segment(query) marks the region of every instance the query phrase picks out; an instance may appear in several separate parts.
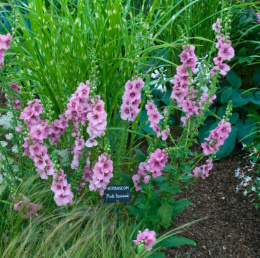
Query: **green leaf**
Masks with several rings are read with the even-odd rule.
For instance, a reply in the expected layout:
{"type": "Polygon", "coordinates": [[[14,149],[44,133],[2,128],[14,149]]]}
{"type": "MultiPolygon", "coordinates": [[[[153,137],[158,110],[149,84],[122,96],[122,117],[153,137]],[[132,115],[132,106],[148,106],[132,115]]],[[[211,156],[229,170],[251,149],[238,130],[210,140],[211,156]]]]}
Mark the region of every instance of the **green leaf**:
{"type": "Polygon", "coordinates": [[[233,107],[239,107],[248,104],[253,98],[253,94],[251,92],[243,90],[240,90],[234,89],[231,96],[231,99],[233,103],[233,107]]]}
{"type": "Polygon", "coordinates": [[[166,177],[164,176],[158,176],[160,177],[153,178],[151,179],[155,182],[157,182],[155,183],[159,185],[166,181],[166,177]]]}
{"type": "Polygon", "coordinates": [[[136,217],[140,216],[141,218],[143,216],[144,212],[141,210],[137,208],[130,205],[127,205],[125,206],[126,208],[127,209],[136,217]]]}
{"type": "Polygon", "coordinates": [[[241,78],[232,70],[231,70],[227,73],[226,77],[229,82],[230,82],[233,87],[237,89],[238,88],[241,86],[242,82],[241,78]]]}
{"type": "Polygon", "coordinates": [[[175,170],[174,166],[170,165],[166,165],[163,169],[164,172],[169,172],[175,174],[176,174],[176,170],[175,170]]]}
{"type": "Polygon", "coordinates": [[[148,221],[155,222],[159,222],[160,220],[159,216],[155,215],[149,215],[145,217],[145,220],[148,221]]]}
{"type": "Polygon", "coordinates": [[[157,244],[156,243],[155,248],[177,247],[182,245],[189,244],[187,245],[192,245],[196,246],[196,243],[194,241],[187,238],[174,236],[171,236],[161,241],[157,244]]]}
{"type": "Polygon", "coordinates": [[[260,91],[256,91],[253,98],[252,97],[251,102],[257,105],[260,105],[260,91]]]}
{"type": "Polygon", "coordinates": [[[228,87],[226,88],[225,88],[221,95],[220,100],[221,98],[221,104],[223,105],[227,104],[231,95],[233,90],[232,87],[228,87]]]}
{"type": "Polygon", "coordinates": [[[170,103],[170,98],[171,92],[172,91],[168,90],[167,91],[163,98],[161,98],[161,101],[165,103],[163,104],[169,105],[170,103]]]}
{"type": "Polygon", "coordinates": [[[149,254],[149,258],[163,258],[166,256],[164,255],[166,254],[157,252],[155,253],[154,253],[150,255],[149,254]]]}
{"type": "Polygon", "coordinates": [[[174,218],[178,216],[185,208],[188,205],[192,205],[194,204],[190,201],[186,199],[179,199],[181,200],[174,201],[172,205],[173,205],[172,218],[174,218]]]}
{"type": "Polygon", "coordinates": [[[260,70],[256,70],[253,75],[253,79],[255,83],[259,83],[260,81],[260,70]]]}
{"type": "Polygon", "coordinates": [[[170,182],[166,182],[160,186],[160,191],[163,192],[174,194],[179,193],[180,191],[180,187],[176,185],[177,186],[173,187],[172,186],[170,182]]]}
{"type": "Polygon", "coordinates": [[[216,155],[216,160],[222,159],[223,158],[229,155],[234,149],[236,144],[236,140],[237,128],[234,126],[231,127],[231,132],[229,134],[228,138],[225,140],[224,145],[220,146],[219,149],[219,150],[216,155]]]}
{"type": "Polygon", "coordinates": [[[123,172],[118,172],[119,178],[123,180],[124,183],[129,185],[132,186],[133,185],[133,181],[131,179],[129,175],[123,172]]]}
{"type": "Polygon", "coordinates": [[[160,218],[160,225],[162,225],[166,230],[171,224],[172,220],[172,216],[173,206],[170,205],[166,203],[164,203],[158,210],[157,214],[160,218]]]}
{"type": "Polygon", "coordinates": [[[146,210],[150,209],[150,206],[146,206],[144,203],[140,203],[137,207],[140,209],[142,209],[146,210]]]}
{"type": "Polygon", "coordinates": [[[191,174],[191,166],[190,165],[185,163],[181,163],[180,167],[183,172],[188,175],[189,174],[191,174]]]}
{"type": "Polygon", "coordinates": [[[147,158],[147,157],[141,150],[137,149],[135,149],[136,154],[139,161],[140,162],[144,162],[147,158]]]}
{"type": "Polygon", "coordinates": [[[247,119],[243,122],[240,118],[236,124],[235,124],[238,129],[237,135],[237,139],[243,143],[248,145],[249,144],[253,141],[255,136],[257,132],[257,127],[253,120],[249,119],[247,119]]]}
{"type": "Polygon", "coordinates": [[[187,182],[193,177],[191,176],[182,176],[180,179],[181,182],[187,182]]]}

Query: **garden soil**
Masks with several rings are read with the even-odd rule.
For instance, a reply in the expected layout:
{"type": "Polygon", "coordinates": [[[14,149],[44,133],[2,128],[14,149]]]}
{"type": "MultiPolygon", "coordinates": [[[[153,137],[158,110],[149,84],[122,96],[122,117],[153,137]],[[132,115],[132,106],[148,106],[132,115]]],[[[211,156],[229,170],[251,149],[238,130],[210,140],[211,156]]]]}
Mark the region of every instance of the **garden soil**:
{"type": "Polygon", "coordinates": [[[260,257],[260,233],[259,229],[260,221],[260,209],[256,210],[251,203],[252,197],[243,195],[243,192],[236,193],[236,186],[241,182],[235,176],[235,169],[239,167],[242,168],[249,163],[245,153],[241,149],[239,144],[231,155],[219,161],[214,161],[214,167],[208,178],[199,180],[191,187],[183,191],[177,198],[186,198],[193,202],[194,206],[187,206],[185,210],[174,220],[174,228],[195,220],[202,219],[198,222],[184,229],[178,236],[186,237],[195,241],[197,245],[193,247],[187,245],[179,247],[165,249],[166,258],[177,257],[224,257],[255,258],[260,257]]]}

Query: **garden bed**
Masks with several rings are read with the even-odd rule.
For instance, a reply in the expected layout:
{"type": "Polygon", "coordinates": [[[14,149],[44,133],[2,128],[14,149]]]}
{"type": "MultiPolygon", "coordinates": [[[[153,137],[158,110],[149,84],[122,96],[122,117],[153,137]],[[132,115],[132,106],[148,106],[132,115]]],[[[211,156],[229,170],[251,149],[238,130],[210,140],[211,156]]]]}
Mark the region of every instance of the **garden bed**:
{"type": "Polygon", "coordinates": [[[173,257],[178,254],[181,257],[211,257],[260,257],[260,245],[259,241],[260,237],[259,227],[260,217],[259,210],[256,210],[250,203],[250,196],[243,196],[242,192],[236,193],[236,187],[240,182],[235,177],[235,169],[239,167],[243,167],[248,163],[244,153],[239,144],[234,152],[229,156],[219,161],[215,161],[213,169],[209,177],[204,180],[202,179],[177,197],[182,198],[186,198],[195,204],[192,206],[188,206],[183,213],[175,219],[174,228],[195,220],[203,218],[204,219],[186,228],[182,236],[192,239],[198,244],[195,247],[187,246],[165,250],[166,257],[173,257]]]}

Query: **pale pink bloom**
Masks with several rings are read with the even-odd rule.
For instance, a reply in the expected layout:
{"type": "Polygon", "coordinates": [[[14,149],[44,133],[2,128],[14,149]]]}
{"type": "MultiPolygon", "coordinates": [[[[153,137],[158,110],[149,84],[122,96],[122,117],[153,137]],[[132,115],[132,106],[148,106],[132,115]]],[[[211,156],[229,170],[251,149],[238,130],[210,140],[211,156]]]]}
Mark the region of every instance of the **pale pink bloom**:
{"type": "Polygon", "coordinates": [[[230,69],[230,68],[227,64],[223,63],[219,63],[215,66],[214,67],[215,70],[219,70],[220,71],[219,73],[224,76],[225,76],[230,69]]]}
{"type": "Polygon", "coordinates": [[[4,58],[5,54],[4,50],[1,50],[0,48],[0,64],[3,64],[4,62],[4,58]]]}
{"type": "Polygon", "coordinates": [[[152,124],[157,124],[155,125],[159,124],[160,120],[164,117],[157,111],[153,111],[150,115],[148,119],[152,124]]]}
{"type": "Polygon", "coordinates": [[[201,145],[203,149],[203,153],[208,156],[209,155],[216,152],[216,149],[207,143],[205,142],[201,144],[201,145]]]}
{"type": "Polygon", "coordinates": [[[257,22],[260,23],[260,13],[256,13],[257,17],[257,22]]]}
{"type": "Polygon", "coordinates": [[[164,141],[166,141],[168,137],[169,128],[168,130],[166,129],[161,132],[163,142],[164,141]]]}
{"type": "Polygon", "coordinates": [[[30,132],[30,136],[36,140],[37,140],[41,141],[47,137],[46,133],[44,129],[46,129],[41,125],[34,125],[33,127],[32,125],[30,132]]]}
{"type": "Polygon", "coordinates": [[[10,48],[10,44],[12,37],[11,39],[11,34],[9,33],[6,35],[0,35],[0,49],[6,49],[6,50],[10,48]]]}
{"type": "Polygon", "coordinates": [[[137,191],[141,191],[140,176],[139,174],[136,174],[132,176],[132,180],[134,184],[136,192],[137,191]]]}
{"type": "Polygon", "coordinates": [[[140,91],[144,86],[144,82],[141,78],[137,78],[139,79],[133,81],[134,87],[134,88],[140,92],[140,91]]]}
{"type": "Polygon", "coordinates": [[[26,120],[25,121],[30,119],[33,115],[34,113],[33,114],[33,109],[30,107],[25,107],[20,116],[20,119],[26,120]]]}
{"type": "Polygon", "coordinates": [[[134,82],[133,82],[129,80],[128,80],[125,85],[125,90],[128,91],[129,91],[133,89],[135,85],[134,86],[134,82]]]}
{"type": "Polygon", "coordinates": [[[214,64],[217,65],[218,63],[222,63],[223,62],[223,58],[220,56],[216,56],[218,57],[213,58],[214,64]]]}
{"type": "Polygon", "coordinates": [[[85,146],[89,147],[89,148],[94,146],[98,146],[96,145],[98,144],[96,140],[92,138],[91,138],[87,140],[85,146]]]}
{"type": "Polygon", "coordinates": [[[19,201],[19,202],[14,204],[14,210],[17,210],[18,211],[22,209],[23,207],[23,201],[19,201]]]}
{"type": "Polygon", "coordinates": [[[221,25],[221,21],[218,17],[216,23],[215,22],[212,26],[213,30],[217,33],[220,33],[222,26],[221,25]]]}
{"type": "Polygon", "coordinates": [[[221,46],[219,50],[219,54],[218,55],[224,59],[222,60],[231,60],[234,56],[234,50],[231,46],[231,45],[227,43],[223,43],[222,45],[221,43],[221,46]]]}
{"type": "Polygon", "coordinates": [[[140,242],[144,242],[144,248],[149,251],[152,249],[152,245],[156,242],[156,237],[155,239],[156,233],[155,231],[149,231],[149,229],[145,229],[142,233],[140,230],[135,241],[134,239],[133,241],[137,246],[140,242]]]}
{"type": "Polygon", "coordinates": [[[18,132],[22,132],[21,131],[23,127],[21,124],[20,126],[18,126],[14,129],[18,132]]]}
{"type": "Polygon", "coordinates": [[[84,148],[85,144],[85,142],[83,138],[77,138],[75,141],[75,150],[80,150],[84,148]]]}

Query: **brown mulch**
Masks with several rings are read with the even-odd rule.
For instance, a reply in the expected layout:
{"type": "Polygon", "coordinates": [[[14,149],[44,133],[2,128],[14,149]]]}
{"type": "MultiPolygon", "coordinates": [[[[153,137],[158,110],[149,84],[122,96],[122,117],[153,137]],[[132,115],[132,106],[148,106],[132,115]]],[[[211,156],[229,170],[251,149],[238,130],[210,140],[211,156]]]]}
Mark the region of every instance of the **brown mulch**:
{"type": "Polygon", "coordinates": [[[236,193],[236,186],[241,182],[234,177],[236,168],[245,166],[247,162],[245,154],[239,145],[231,155],[219,161],[214,161],[214,168],[208,178],[204,180],[202,179],[198,181],[191,187],[183,191],[177,198],[186,198],[195,204],[192,206],[187,206],[185,210],[174,220],[174,228],[195,220],[203,218],[204,219],[186,228],[179,236],[190,238],[196,242],[198,246],[183,246],[176,248],[169,248],[164,251],[167,258],[176,257],[239,257],[244,258],[251,257],[255,258],[260,256],[260,233],[259,229],[260,221],[260,211],[255,209],[250,203],[251,199],[247,196],[243,196],[242,192],[236,193]]]}

